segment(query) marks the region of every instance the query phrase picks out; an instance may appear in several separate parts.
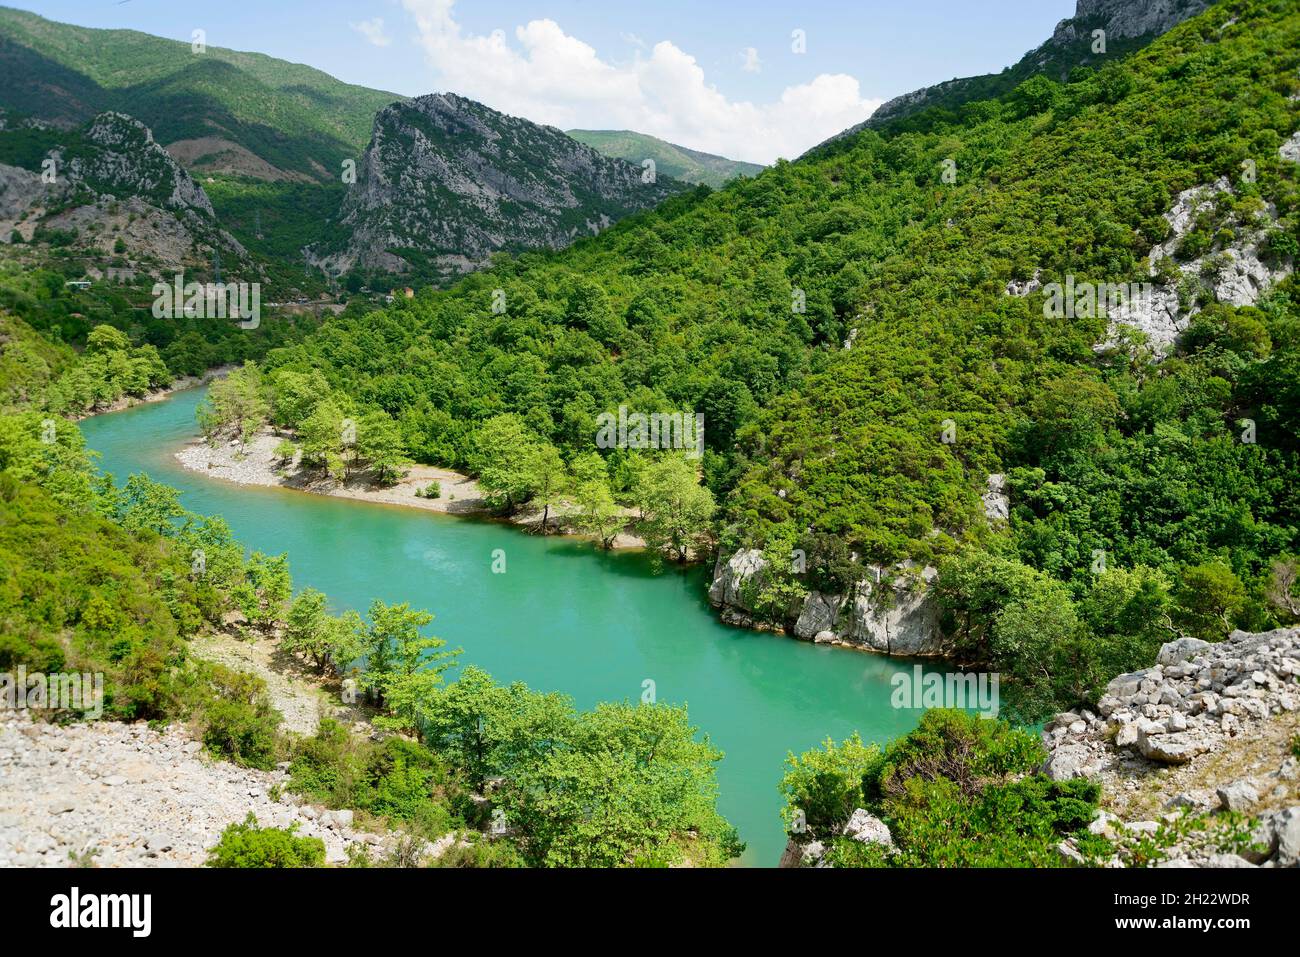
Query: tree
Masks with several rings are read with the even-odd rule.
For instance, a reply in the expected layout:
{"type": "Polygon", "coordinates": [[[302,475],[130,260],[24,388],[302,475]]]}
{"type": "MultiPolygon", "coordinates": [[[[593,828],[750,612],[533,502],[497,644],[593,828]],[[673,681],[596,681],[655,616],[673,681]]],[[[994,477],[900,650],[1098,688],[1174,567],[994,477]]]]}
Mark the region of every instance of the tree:
{"type": "Polygon", "coordinates": [[[301,461],[305,465],[322,469],[337,480],[341,480],[345,474],[344,454],[346,449],[345,420],[343,412],[332,399],[325,399],[319,403],[302,424],[299,433],[302,451],[301,461]]]}
{"type": "Polygon", "coordinates": [[[431,695],[442,683],[442,674],[454,665],[460,650],[444,651],[446,641],[422,635],[420,629],[432,622],[434,616],[427,612],[411,610],[409,602],[390,606],[376,599],[371,605],[363,637],[366,660],[364,683],[394,715],[382,720],[382,724],[401,730],[418,730],[429,705],[431,695]]]}
{"type": "Polygon", "coordinates": [[[485,420],[475,435],[475,452],[472,462],[478,474],[478,481],[489,502],[512,511],[526,500],[534,479],[532,464],[536,441],[518,414],[508,413],[485,420]]]}
{"type": "Polygon", "coordinates": [[[588,452],[574,457],[571,463],[572,493],[578,508],[576,519],[577,526],[585,534],[592,535],[599,541],[602,548],[608,550],[627,523],[623,510],[615,501],[609,486],[605,461],[598,453],[588,452]]]}
{"type": "Polygon", "coordinates": [[[670,550],[679,561],[686,561],[692,549],[709,535],[711,520],[716,508],[712,493],[700,484],[697,470],[683,455],[665,454],[649,466],[642,477],[637,497],[645,517],[639,526],[646,541],[652,548],[670,550]]]}
{"type": "Polygon", "coordinates": [[[174,535],[177,530],[176,520],[185,516],[187,511],[180,505],[178,490],[153,481],[144,475],[131,475],[117,499],[117,506],[119,519],[123,527],[129,530],[148,530],[160,535],[174,535]]]}
{"type": "Polygon", "coordinates": [[[125,333],[109,325],[101,324],[95,326],[88,334],[86,340],[86,352],[90,355],[118,352],[125,352],[131,349],[130,339],[125,333]]]}
{"type": "Polygon", "coordinates": [[[1232,618],[1243,609],[1246,599],[1245,588],[1229,566],[1219,560],[1183,569],[1175,593],[1174,622],[1193,636],[1209,641],[1223,640],[1232,628],[1232,618]]]}
{"type": "Polygon", "coordinates": [[[328,628],[329,616],[326,610],[326,596],[316,589],[306,588],[294,598],[287,616],[285,630],[280,645],[280,649],[290,654],[303,655],[310,659],[318,673],[324,672],[329,661],[330,644],[328,628]]]}
{"type": "Polygon", "coordinates": [[[283,439],[275,445],[274,454],[281,467],[287,467],[293,460],[297,452],[297,448],[291,440],[283,439]]]}
{"type": "Polygon", "coordinates": [[[411,463],[405,456],[403,443],[398,427],[387,413],[379,411],[364,415],[358,424],[357,453],[370,467],[378,484],[392,485],[405,474],[411,463]]]}
{"type": "Polygon", "coordinates": [[[210,439],[227,432],[235,434],[243,445],[269,420],[270,406],[265,396],[261,372],[255,364],[250,362],[226,376],[213,382],[204,401],[196,412],[202,432],[210,439]]]}
{"type": "Polygon", "coordinates": [[[550,508],[558,499],[568,484],[565,466],[558,450],[551,443],[543,442],[536,445],[532,450],[528,465],[527,486],[534,499],[543,505],[543,516],[541,526],[542,534],[546,532],[550,508]]]}
{"type": "Polygon", "coordinates": [[[1271,605],[1292,620],[1300,618],[1300,591],[1296,588],[1300,580],[1300,568],[1295,557],[1287,556],[1274,560],[1270,566],[1269,581],[1266,594],[1271,605]]]}
{"type": "Polygon", "coordinates": [[[250,622],[263,630],[268,630],[284,616],[292,591],[287,555],[269,556],[255,551],[251,555],[246,568],[246,587],[241,594],[243,609],[250,622]]]}

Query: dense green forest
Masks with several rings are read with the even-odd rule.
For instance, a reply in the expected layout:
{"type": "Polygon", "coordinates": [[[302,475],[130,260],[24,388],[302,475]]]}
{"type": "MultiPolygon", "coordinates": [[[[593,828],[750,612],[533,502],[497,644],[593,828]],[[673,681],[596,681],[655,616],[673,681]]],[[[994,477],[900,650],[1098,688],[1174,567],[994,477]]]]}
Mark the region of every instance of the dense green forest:
{"type": "MultiPolygon", "coordinates": [[[[558,254],[509,257],[446,292],[430,291],[381,311],[342,317],[302,343],[267,355],[266,377],[318,376],[337,406],[391,417],[412,459],[472,470],[482,467],[482,430],[508,414],[570,465],[594,450],[598,414],[617,409],[705,414],[704,481],[723,508],[714,535],[721,548],[805,549],[810,568],[784,584],[776,621],[809,588],[842,592],[865,564],[940,563],[944,608],[971,621],[958,636],[962,659],[1027,680],[1027,662],[1053,662],[1051,687],[1018,685],[1027,716],[1090,698],[1104,674],[1141,663],[1172,630],[1219,638],[1232,626],[1267,627],[1283,614],[1267,595],[1297,547],[1295,401],[1298,313],[1289,280],[1246,309],[1214,305],[1205,280],[1181,284],[1186,303],[1203,307],[1173,355],[1159,362],[1135,329],[1105,348],[1106,318],[1053,318],[1040,296],[1008,296],[1010,280],[1125,282],[1145,279],[1146,252],[1170,232],[1163,215],[1179,192],[1228,175],[1234,185],[1184,242],[1185,259],[1242,241],[1262,202],[1277,210],[1262,245],[1277,264],[1291,259],[1299,230],[1295,165],[1279,159],[1278,147],[1300,123],[1296,105],[1299,16],[1288,4],[1243,0],[1218,6],[1127,59],[1075,70],[1065,84],[1034,76],[1001,98],[923,112],[885,131],[867,131],[713,194],[703,187],[558,254]],[[990,527],[979,505],[987,474],[1008,473],[1013,511],[1007,527],[990,527]],[[1061,608],[1051,630],[1017,631],[1044,603],[1061,608]],[[1139,629],[1131,601],[1146,602],[1147,622],[1139,629]]],[[[604,455],[612,496],[628,500],[643,456],[620,449],[604,455]]],[[[279,424],[298,427],[313,409],[282,414],[279,424]]]]}
{"type": "Polygon", "coordinates": [[[95,283],[85,289],[68,285],[63,274],[50,269],[26,270],[12,263],[0,262],[0,367],[6,374],[0,378],[0,411],[36,406],[55,413],[77,415],[105,407],[123,396],[140,397],[183,376],[200,376],[209,369],[262,357],[269,349],[300,340],[320,322],[310,314],[270,316],[251,331],[225,319],[192,317],[160,318],[153,316],[151,282],[95,283]]]}

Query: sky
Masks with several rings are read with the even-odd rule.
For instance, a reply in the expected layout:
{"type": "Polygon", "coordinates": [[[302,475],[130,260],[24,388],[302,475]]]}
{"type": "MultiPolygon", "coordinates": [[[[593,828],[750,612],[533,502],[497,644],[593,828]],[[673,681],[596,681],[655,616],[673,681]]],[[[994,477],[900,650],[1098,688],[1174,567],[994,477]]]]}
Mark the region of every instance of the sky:
{"type": "Polygon", "coordinates": [[[260,52],[318,68],[345,81],[409,96],[453,91],[505,112],[566,129],[632,129],[700,150],[760,164],[794,156],[868,116],[885,99],[954,77],[999,71],[1048,38],[1056,22],[1073,14],[1074,0],[555,0],[226,0],[216,3],[173,0],[0,0],[59,21],[94,27],[128,28],[189,42],[194,29],[203,29],[208,45],[260,52]]]}

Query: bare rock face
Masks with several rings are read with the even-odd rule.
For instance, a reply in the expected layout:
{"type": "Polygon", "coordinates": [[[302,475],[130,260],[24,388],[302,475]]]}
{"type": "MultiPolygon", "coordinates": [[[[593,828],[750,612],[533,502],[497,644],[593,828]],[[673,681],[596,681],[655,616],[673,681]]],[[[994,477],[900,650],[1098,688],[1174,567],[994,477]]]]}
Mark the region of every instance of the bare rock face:
{"type": "MultiPolygon", "coordinates": [[[[917,569],[906,563],[892,569],[870,566],[865,569],[870,577],[856,582],[847,595],[811,591],[799,606],[789,610],[789,630],[799,639],[849,646],[899,657],[940,657],[946,652],[946,644],[939,628],[938,615],[929,587],[938,573],[932,568],[917,569]]],[[[717,561],[708,597],[725,622],[745,627],[762,627],[764,623],[757,620],[753,600],[768,564],[760,550],[748,549],[717,561]]]]}
{"type": "Polygon", "coordinates": [[[1052,42],[1059,44],[1071,42],[1081,35],[1088,36],[1087,30],[1095,28],[1105,29],[1108,39],[1134,39],[1149,35],[1158,36],[1185,20],[1208,9],[1214,0],[1078,0],[1074,18],[1062,21],[1055,29],[1052,42]]]}
{"type": "Polygon", "coordinates": [[[1217,223],[1220,230],[1231,232],[1233,239],[1191,259],[1178,260],[1180,248],[1203,214],[1213,214],[1220,198],[1237,192],[1228,177],[1180,192],[1164,217],[1169,226],[1168,238],[1152,247],[1147,260],[1151,278],[1167,274],[1172,263],[1175,280],[1148,283],[1146,294],[1126,299],[1108,312],[1112,339],[1097,346],[1098,351],[1109,347],[1120,324],[1135,327],[1146,335],[1154,353],[1160,358],[1169,352],[1200,307],[1184,308],[1178,287],[1186,283],[1202,284],[1215,301],[1236,306],[1255,305],[1268,290],[1290,274],[1295,264],[1288,262],[1265,262],[1261,248],[1262,239],[1277,221],[1277,209],[1262,205],[1253,216],[1228,216],[1217,223]]]}
{"type": "Polygon", "coordinates": [[[370,144],[342,206],[337,223],[339,239],[310,251],[318,263],[339,273],[358,266],[405,272],[413,258],[427,259],[449,276],[475,269],[500,250],[557,249],[604,230],[620,218],[651,207],[685,186],[665,177],[649,177],[641,167],[602,154],[556,130],[497,112],[455,94],[434,94],[392,104],[377,114],[370,144]]]}
{"type": "Polygon", "coordinates": [[[150,129],[134,117],[112,111],[99,114],[84,129],[64,131],[64,138],[46,157],[54,176],[51,183],[39,172],[0,164],[0,235],[6,242],[14,231],[30,242],[38,225],[76,233],[78,248],[109,256],[118,238],[124,243],[127,258],[155,260],[164,271],[181,269],[186,259],[207,261],[213,248],[233,257],[236,262],[244,262],[247,250],[219,226],[211,202],[201,186],[156,142],[150,129]]]}
{"type": "Polygon", "coordinates": [[[109,111],[96,116],[85,134],[85,139],[97,148],[84,155],[73,156],[67,163],[66,174],[74,183],[84,183],[102,192],[140,196],[163,208],[195,213],[208,219],[215,216],[211,203],[205,192],[154,138],[152,132],[140,121],[124,114],[109,111]]]}

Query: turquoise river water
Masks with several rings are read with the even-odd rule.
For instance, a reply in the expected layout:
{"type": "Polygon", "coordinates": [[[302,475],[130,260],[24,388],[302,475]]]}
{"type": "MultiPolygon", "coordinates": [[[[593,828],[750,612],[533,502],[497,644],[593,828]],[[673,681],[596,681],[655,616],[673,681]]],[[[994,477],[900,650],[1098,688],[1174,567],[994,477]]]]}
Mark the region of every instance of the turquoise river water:
{"type": "Polygon", "coordinates": [[[914,664],[725,626],[708,607],[704,569],[653,571],[645,554],[603,554],[584,541],[527,535],[506,524],[284,490],[228,484],[183,469],[172,454],[195,434],[194,410],[204,391],[195,389],[159,402],[88,419],[81,424],[89,446],[101,454],[100,465],[120,481],[139,471],[180,489],[188,510],[222,516],[248,548],[289,555],[296,588],[314,586],[329,595],[334,608],[364,611],[372,598],[410,602],[437,615],[430,632],[465,650],[461,660],[481,666],[502,682],[522,680],[535,689],[567,693],[583,708],[608,700],[640,700],[645,679],[654,680],[658,701],[688,704],[692,722],[727,754],[719,767],[720,809],[749,845],[741,864],[774,867],[785,844],[777,786],[787,752],[808,750],[829,735],[841,739],[857,729],[865,739],[882,743],[915,727],[921,712],[890,707],[891,677],[914,664]],[[495,549],[505,550],[507,572],[493,575],[492,558],[495,549]]]}

